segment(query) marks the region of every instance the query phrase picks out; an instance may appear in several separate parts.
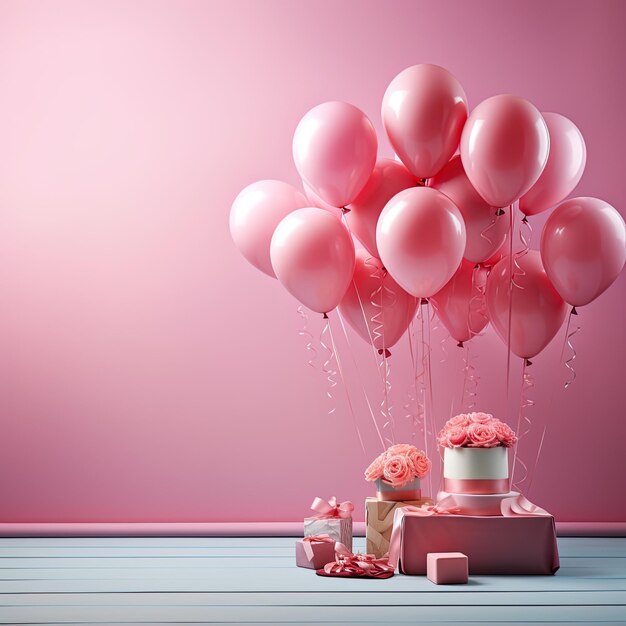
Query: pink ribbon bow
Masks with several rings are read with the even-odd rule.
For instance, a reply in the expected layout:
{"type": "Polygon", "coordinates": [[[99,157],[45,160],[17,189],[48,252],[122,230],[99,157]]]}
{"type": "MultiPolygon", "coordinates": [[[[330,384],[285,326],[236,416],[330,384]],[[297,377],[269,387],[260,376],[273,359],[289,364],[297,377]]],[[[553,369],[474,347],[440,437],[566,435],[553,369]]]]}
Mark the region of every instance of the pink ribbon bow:
{"type": "Polygon", "coordinates": [[[345,501],[338,504],[336,497],[333,496],[328,502],[318,497],[315,498],[310,508],[318,514],[314,517],[321,518],[349,518],[354,510],[353,502],[345,501]]]}
{"type": "Polygon", "coordinates": [[[311,543],[315,542],[334,543],[334,539],[333,539],[327,534],[321,534],[319,535],[313,535],[307,536],[303,538],[303,548],[308,560],[311,561],[314,555],[313,550],[311,543]]]}
{"type": "Polygon", "coordinates": [[[501,501],[501,512],[503,516],[511,517],[524,516],[528,517],[533,516],[550,516],[551,514],[542,508],[529,501],[527,498],[520,494],[516,495],[518,496],[506,498],[501,501]]]}
{"type": "Polygon", "coordinates": [[[456,504],[452,496],[447,496],[433,505],[423,505],[419,507],[409,506],[403,507],[403,510],[423,517],[427,517],[435,515],[447,515],[458,514],[462,511],[456,504]]]}
{"type": "Polygon", "coordinates": [[[392,575],[395,568],[389,565],[387,557],[377,558],[371,554],[354,554],[343,544],[338,541],[335,545],[335,561],[329,563],[324,566],[323,571],[317,572],[321,575],[355,577],[386,578],[392,575]]]}

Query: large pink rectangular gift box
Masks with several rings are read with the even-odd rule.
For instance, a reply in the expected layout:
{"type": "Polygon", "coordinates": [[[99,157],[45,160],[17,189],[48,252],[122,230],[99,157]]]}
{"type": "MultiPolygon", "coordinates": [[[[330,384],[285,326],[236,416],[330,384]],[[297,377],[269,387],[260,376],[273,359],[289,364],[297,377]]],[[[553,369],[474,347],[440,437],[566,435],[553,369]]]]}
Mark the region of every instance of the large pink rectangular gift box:
{"type": "Polygon", "coordinates": [[[427,571],[427,552],[460,552],[467,555],[470,575],[550,575],[555,573],[560,565],[553,516],[521,516],[517,517],[449,515],[437,515],[425,516],[397,509],[389,556],[390,563],[397,564],[402,573],[410,575],[425,575],[427,571]]]}

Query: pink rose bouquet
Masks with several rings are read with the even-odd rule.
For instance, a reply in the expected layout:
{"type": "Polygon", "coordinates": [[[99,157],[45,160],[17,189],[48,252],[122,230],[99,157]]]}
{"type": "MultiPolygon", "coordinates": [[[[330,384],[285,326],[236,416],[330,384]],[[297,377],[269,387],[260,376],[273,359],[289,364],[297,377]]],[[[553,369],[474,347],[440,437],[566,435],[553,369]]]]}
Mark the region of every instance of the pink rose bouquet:
{"type": "Polygon", "coordinates": [[[448,421],[438,435],[438,442],[440,446],[449,448],[462,447],[494,447],[498,446],[511,447],[517,442],[517,437],[512,429],[506,424],[486,413],[470,413],[457,415],[448,421]]]}
{"type": "Polygon", "coordinates": [[[423,478],[431,468],[431,463],[424,452],[409,444],[396,444],[389,448],[375,459],[365,471],[365,479],[371,482],[380,479],[396,488],[400,488],[416,478],[423,478]]]}

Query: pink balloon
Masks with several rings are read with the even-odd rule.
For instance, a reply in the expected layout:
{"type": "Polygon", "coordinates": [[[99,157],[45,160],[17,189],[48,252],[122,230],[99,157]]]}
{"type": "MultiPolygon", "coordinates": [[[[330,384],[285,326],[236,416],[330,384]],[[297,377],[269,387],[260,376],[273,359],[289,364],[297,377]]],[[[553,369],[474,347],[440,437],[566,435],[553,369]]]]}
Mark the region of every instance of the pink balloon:
{"type": "Polygon", "coordinates": [[[377,162],[372,174],[364,188],[355,200],[347,207],[351,210],[345,215],[350,229],[372,256],[378,257],[378,250],[376,244],[376,228],[379,217],[384,207],[391,198],[399,192],[410,187],[416,187],[417,181],[402,164],[389,159],[380,158],[377,162]]]}
{"type": "Polygon", "coordinates": [[[283,286],[303,304],[312,310],[321,313],[327,313],[337,306],[351,282],[355,263],[355,247],[348,231],[338,218],[319,208],[304,208],[293,212],[283,219],[275,230],[271,243],[271,262],[277,277],[283,286]]]}
{"type": "Polygon", "coordinates": [[[293,156],[296,167],[301,177],[319,197],[332,206],[343,207],[353,201],[365,185],[375,165],[377,149],[377,140],[375,131],[369,119],[359,108],[347,103],[334,101],[320,104],[309,111],[298,124],[293,139],[293,156]]]}
{"type": "Polygon", "coordinates": [[[372,256],[365,249],[356,252],[356,261],[353,280],[340,303],[338,309],[341,314],[362,339],[371,344],[378,350],[390,349],[401,338],[416,313],[417,299],[404,291],[384,269],[380,260],[372,256]]]}
{"type": "Polygon", "coordinates": [[[511,95],[497,95],[481,102],[468,118],[461,137],[460,152],[466,174],[474,187],[489,205],[499,207],[508,206],[523,195],[535,184],[545,167],[549,152],[550,142],[547,126],[538,110],[527,100],[511,95]]]}
{"type": "Polygon", "coordinates": [[[442,67],[428,64],[419,64],[403,70],[392,80],[385,93],[382,106],[382,119],[388,138],[395,152],[413,175],[419,178],[429,178],[438,173],[455,152],[468,114],[467,98],[462,87],[455,77],[442,67]]]}
{"type": "Polygon", "coordinates": [[[229,222],[232,239],[243,256],[254,266],[270,276],[275,277],[270,258],[270,244],[273,233],[280,221],[291,212],[310,205],[304,195],[292,186],[278,180],[261,180],[246,187],[237,196],[231,208],[229,222]]]}
{"type": "Polygon", "coordinates": [[[441,289],[457,270],[461,261],[466,241],[465,226],[460,212],[449,198],[435,189],[424,187],[416,187],[399,192],[386,206],[379,219],[377,229],[377,244],[383,264],[396,281],[409,293],[417,297],[429,297],[441,289]]]}
{"type": "Polygon", "coordinates": [[[543,117],[547,125],[550,137],[550,149],[548,158],[545,168],[534,186],[520,199],[519,208],[526,215],[534,215],[553,207],[569,195],[574,189],[582,177],[586,161],[586,148],[583,136],[577,127],[567,117],[554,113],[542,113],[543,117]]]}
{"type": "Polygon", "coordinates": [[[318,196],[308,184],[304,181],[302,181],[304,193],[309,202],[308,206],[320,208],[330,212],[337,217],[341,217],[342,213],[340,208],[331,206],[318,196]]]}
{"type": "Polygon", "coordinates": [[[485,268],[475,268],[473,263],[463,260],[458,270],[442,289],[430,298],[441,321],[452,337],[459,342],[466,342],[482,331],[488,323],[484,290],[488,273],[485,268]]]}
{"type": "Polygon", "coordinates": [[[544,226],[541,239],[541,254],[548,276],[561,296],[572,306],[582,306],[592,301],[605,291],[615,280],[623,268],[626,260],[626,229],[624,220],[618,211],[604,201],[589,197],[581,197],[568,200],[559,205],[549,217],[544,226]]]}
{"type": "Polygon", "coordinates": [[[430,186],[440,191],[450,198],[461,212],[466,226],[467,236],[464,258],[473,263],[481,263],[493,256],[505,241],[510,221],[508,215],[496,215],[498,209],[487,204],[474,188],[466,176],[460,156],[455,156],[448,163],[430,182],[430,186]]]}
{"type": "Polygon", "coordinates": [[[509,302],[511,302],[511,349],[517,356],[528,359],[533,357],[544,349],[554,337],[560,328],[566,316],[568,307],[551,283],[542,264],[539,251],[530,250],[518,259],[519,270],[514,265],[514,284],[511,289],[510,274],[510,256],[504,257],[492,270],[487,281],[486,298],[489,318],[503,342],[508,345],[509,311],[509,302]]]}

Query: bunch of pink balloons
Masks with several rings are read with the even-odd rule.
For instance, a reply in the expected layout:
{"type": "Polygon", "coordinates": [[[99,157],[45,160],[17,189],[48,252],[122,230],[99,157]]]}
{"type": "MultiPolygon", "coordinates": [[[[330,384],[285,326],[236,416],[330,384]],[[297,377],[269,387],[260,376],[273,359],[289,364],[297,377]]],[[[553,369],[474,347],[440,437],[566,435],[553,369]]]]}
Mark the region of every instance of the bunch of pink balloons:
{"type": "Polygon", "coordinates": [[[626,229],[621,215],[607,203],[590,197],[565,200],[581,179],[586,161],[586,147],[579,129],[568,119],[556,113],[540,113],[528,100],[512,95],[498,95],[481,102],[470,114],[464,88],[446,69],[422,63],[405,69],[392,80],[382,99],[382,123],[397,160],[378,157],[378,139],[372,123],[361,110],[345,102],[327,102],[313,108],[300,120],[293,137],[293,158],[305,192],[279,181],[264,180],[246,187],[235,200],[230,213],[230,232],[239,250],[255,267],[275,278],[306,307],[325,315],[336,307],[357,333],[379,350],[386,350],[399,340],[414,317],[419,302],[429,298],[452,337],[462,344],[478,334],[489,321],[514,353],[526,359],[536,355],[551,341],[566,317],[567,305],[581,306],[594,300],[615,280],[626,262],[626,229]],[[504,252],[518,206],[524,216],[532,216],[557,206],[546,222],[541,239],[541,250],[511,255],[504,252]]]}

